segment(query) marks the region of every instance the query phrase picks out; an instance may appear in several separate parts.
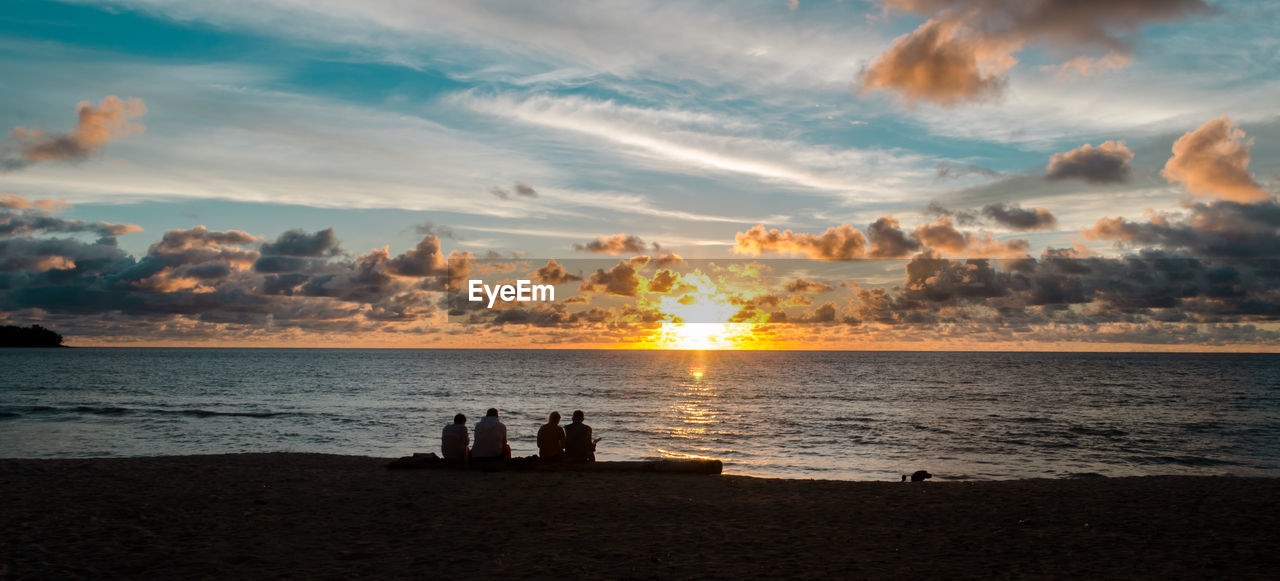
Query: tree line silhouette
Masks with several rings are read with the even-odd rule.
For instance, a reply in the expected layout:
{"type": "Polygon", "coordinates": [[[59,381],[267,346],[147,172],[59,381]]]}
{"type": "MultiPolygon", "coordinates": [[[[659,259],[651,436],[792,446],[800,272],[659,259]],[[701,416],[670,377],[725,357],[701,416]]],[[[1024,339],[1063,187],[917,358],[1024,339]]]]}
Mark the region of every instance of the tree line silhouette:
{"type": "Polygon", "coordinates": [[[39,325],[24,327],[6,325],[0,327],[0,347],[62,347],[63,336],[51,330],[39,325]]]}

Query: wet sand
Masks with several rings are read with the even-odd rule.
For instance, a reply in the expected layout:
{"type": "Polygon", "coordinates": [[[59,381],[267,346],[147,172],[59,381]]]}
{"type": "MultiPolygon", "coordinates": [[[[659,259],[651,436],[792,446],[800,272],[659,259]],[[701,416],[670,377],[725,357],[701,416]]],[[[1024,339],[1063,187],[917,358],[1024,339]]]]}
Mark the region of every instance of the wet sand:
{"type": "Polygon", "coordinates": [[[873,578],[1275,578],[1280,553],[1280,479],[1184,477],[924,483],[808,481],[696,475],[558,473],[493,473],[383,469],[389,459],[305,454],[242,454],[238,455],[76,460],[0,460],[0,579],[304,578],[873,578]]]}

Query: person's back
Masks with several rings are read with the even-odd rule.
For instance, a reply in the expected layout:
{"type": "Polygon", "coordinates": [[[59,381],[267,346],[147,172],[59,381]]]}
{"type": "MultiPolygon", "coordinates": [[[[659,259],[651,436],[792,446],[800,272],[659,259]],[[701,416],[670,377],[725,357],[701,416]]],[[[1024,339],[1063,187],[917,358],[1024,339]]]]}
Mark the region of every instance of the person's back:
{"type": "Polygon", "coordinates": [[[469,433],[465,424],[466,420],[465,415],[457,414],[454,419],[454,423],[446,425],[443,429],[441,449],[444,460],[460,461],[466,458],[470,441],[469,433]]]}
{"type": "Polygon", "coordinates": [[[561,417],[558,412],[551,412],[548,417],[548,423],[543,425],[539,430],[537,436],[537,443],[539,450],[539,455],[542,460],[554,462],[560,460],[562,456],[566,439],[565,431],[559,424],[561,417]]]}
{"type": "Polygon", "coordinates": [[[504,458],[504,447],[507,441],[507,432],[506,427],[498,418],[498,411],[491,407],[482,419],[475,425],[475,437],[471,455],[476,458],[504,458]]]}
{"type": "Polygon", "coordinates": [[[565,450],[567,459],[572,462],[581,462],[594,461],[595,444],[592,438],[592,428],[583,423],[584,413],[579,410],[574,412],[572,423],[564,427],[565,439],[565,450]]]}

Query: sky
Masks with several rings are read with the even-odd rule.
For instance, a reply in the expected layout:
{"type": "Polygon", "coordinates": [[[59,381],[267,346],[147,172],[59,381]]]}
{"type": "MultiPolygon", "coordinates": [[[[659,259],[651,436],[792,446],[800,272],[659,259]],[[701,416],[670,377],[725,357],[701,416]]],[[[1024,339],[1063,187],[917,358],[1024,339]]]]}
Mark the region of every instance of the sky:
{"type": "Polygon", "coordinates": [[[714,2],[509,2],[112,0],[100,2],[9,0],[0,26],[0,323],[54,327],[74,345],[944,349],[1280,351],[1280,52],[1275,35],[1280,3],[1197,0],[929,0],[714,2]],[[458,295],[469,278],[553,283],[559,301],[478,309],[458,295]]]}

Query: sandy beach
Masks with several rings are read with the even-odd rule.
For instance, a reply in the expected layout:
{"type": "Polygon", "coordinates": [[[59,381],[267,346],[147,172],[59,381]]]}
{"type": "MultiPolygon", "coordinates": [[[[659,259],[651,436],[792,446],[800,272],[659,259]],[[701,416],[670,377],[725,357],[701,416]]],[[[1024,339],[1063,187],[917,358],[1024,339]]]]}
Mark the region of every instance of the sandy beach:
{"type": "Polygon", "coordinates": [[[0,460],[0,579],[301,578],[838,578],[1271,578],[1280,560],[1280,480],[1212,477],[1180,477],[920,483],[781,480],[726,476],[640,474],[500,473],[384,469],[389,459],[309,454],[244,454],[232,455],[77,460],[0,460]]]}

